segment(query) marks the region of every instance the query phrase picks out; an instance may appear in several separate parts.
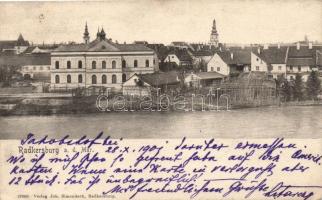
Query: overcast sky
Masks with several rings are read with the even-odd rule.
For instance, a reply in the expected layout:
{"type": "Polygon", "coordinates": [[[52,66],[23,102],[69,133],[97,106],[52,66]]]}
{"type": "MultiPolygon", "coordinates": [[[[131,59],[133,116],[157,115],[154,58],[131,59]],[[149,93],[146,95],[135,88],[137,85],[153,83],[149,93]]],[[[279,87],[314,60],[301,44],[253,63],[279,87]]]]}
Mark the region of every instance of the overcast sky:
{"type": "Polygon", "coordinates": [[[137,0],[117,1],[112,0],[103,2],[27,2],[20,3],[6,2],[0,2],[0,40],[16,39],[19,33],[23,34],[24,38],[35,43],[45,43],[74,41],[81,42],[85,24],[87,20],[91,39],[95,37],[98,26],[104,27],[108,37],[121,42],[132,42],[136,40],[145,40],[149,42],[159,42],[167,44],[173,41],[202,42],[208,42],[213,19],[216,19],[220,42],[231,43],[258,43],[281,42],[291,42],[302,40],[306,34],[310,40],[322,41],[322,1],[314,0],[303,1],[291,0],[278,1],[271,0],[247,1],[227,0],[223,1],[209,0],[194,1],[184,0],[137,0]]]}

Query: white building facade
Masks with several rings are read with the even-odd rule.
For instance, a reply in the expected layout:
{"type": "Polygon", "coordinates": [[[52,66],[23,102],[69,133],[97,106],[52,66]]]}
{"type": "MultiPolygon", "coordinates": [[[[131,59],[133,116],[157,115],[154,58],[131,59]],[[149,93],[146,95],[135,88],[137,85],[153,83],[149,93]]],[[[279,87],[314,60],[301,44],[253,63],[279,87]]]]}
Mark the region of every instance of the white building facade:
{"type": "Polygon", "coordinates": [[[51,53],[51,89],[53,90],[79,88],[87,88],[93,86],[99,86],[109,88],[118,91],[122,89],[122,84],[129,78],[136,73],[139,74],[152,73],[159,69],[157,68],[154,51],[142,45],[136,44],[117,44],[105,38],[104,30],[102,28],[102,31],[97,33],[97,38],[91,42],[85,41],[85,44],[73,44],[61,46],[51,53]]]}

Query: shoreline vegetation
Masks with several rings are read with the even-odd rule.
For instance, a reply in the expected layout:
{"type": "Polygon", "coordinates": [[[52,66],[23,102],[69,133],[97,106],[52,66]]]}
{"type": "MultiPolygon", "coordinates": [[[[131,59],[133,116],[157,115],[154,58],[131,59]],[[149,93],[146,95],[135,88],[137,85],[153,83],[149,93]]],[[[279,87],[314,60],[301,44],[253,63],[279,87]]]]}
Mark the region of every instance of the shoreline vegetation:
{"type": "MultiPolygon", "coordinates": [[[[110,107],[117,102],[109,102],[108,107],[109,111],[99,109],[96,104],[97,96],[90,96],[92,97],[73,98],[69,97],[61,98],[34,98],[30,99],[18,98],[0,99],[0,116],[34,115],[43,115],[76,114],[108,113],[127,112],[192,112],[194,111],[199,112],[203,111],[207,112],[212,111],[227,111],[227,104],[222,101],[218,101],[218,108],[215,100],[210,106],[208,102],[197,102],[191,103],[192,99],[188,98],[184,99],[186,103],[184,107],[178,104],[174,105],[172,102],[167,109],[162,109],[163,105],[152,102],[149,110],[142,109],[140,106],[147,107],[146,105],[139,105],[143,102],[132,102],[131,105],[127,103],[122,105],[122,110],[114,109],[110,107]]],[[[250,108],[269,107],[303,106],[322,106],[322,100],[314,100],[292,101],[282,102],[278,99],[271,104],[264,104],[261,102],[256,102],[240,104],[228,104],[228,110],[233,110],[250,108]]],[[[117,104],[118,108],[120,108],[120,104],[117,104]]]]}
{"type": "MultiPolygon", "coordinates": [[[[180,111],[178,112],[233,110],[237,109],[263,107],[304,106],[322,105],[321,93],[321,83],[318,72],[312,70],[306,83],[303,82],[301,75],[297,74],[295,80],[288,81],[284,76],[279,77],[275,80],[271,79],[264,73],[243,73],[239,74],[221,82],[208,87],[190,87],[180,84],[174,88],[170,87],[160,88],[156,90],[152,90],[148,93],[142,93],[145,89],[140,87],[140,92],[129,95],[115,91],[110,92],[103,88],[97,87],[78,89],[72,91],[58,92],[46,92],[24,93],[11,91],[6,93],[0,91],[0,116],[19,115],[44,115],[67,114],[105,113],[112,112],[169,112],[180,111]]],[[[5,91],[6,88],[1,88],[5,91]]]]}

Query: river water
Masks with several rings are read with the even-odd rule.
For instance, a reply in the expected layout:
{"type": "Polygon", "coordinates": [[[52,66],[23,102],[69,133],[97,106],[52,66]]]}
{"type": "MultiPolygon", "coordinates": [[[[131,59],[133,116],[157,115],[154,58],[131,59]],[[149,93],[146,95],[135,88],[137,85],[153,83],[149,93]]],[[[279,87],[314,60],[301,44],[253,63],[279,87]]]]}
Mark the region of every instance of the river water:
{"type": "Polygon", "coordinates": [[[66,134],[70,134],[72,138],[78,138],[83,135],[94,137],[101,131],[115,138],[176,138],[185,136],[193,138],[208,138],[212,137],[231,138],[241,138],[245,137],[250,138],[285,137],[298,138],[322,138],[322,106],[304,106],[302,107],[273,107],[242,109],[230,111],[180,112],[131,112],[109,113],[70,115],[40,116],[20,116],[0,117],[0,139],[19,139],[29,132],[39,135],[49,135],[53,137],[61,137],[66,134]]]}

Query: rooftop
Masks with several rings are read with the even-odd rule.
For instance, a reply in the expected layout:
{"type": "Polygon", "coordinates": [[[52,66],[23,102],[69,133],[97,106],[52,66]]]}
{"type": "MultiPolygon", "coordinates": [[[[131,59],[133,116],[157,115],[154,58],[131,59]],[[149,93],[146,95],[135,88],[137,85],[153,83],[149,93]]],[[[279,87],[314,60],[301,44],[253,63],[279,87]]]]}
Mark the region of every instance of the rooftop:
{"type": "Polygon", "coordinates": [[[153,50],[149,48],[142,44],[119,44],[115,43],[110,40],[97,38],[97,39],[88,44],[72,44],[62,45],[53,51],[56,52],[82,52],[86,51],[93,52],[126,52],[145,51],[150,51],[152,52],[153,50]]]}

